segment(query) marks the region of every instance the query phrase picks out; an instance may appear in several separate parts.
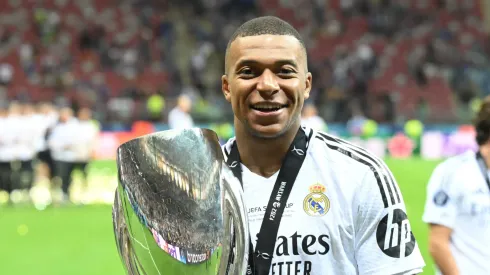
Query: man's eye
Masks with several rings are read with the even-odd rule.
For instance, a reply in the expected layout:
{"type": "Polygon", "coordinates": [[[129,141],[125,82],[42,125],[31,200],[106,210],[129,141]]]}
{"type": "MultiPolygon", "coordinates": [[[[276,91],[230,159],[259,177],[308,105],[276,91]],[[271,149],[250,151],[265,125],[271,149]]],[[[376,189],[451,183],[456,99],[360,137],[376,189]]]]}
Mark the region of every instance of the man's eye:
{"type": "Polygon", "coordinates": [[[297,72],[295,70],[288,68],[281,68],[279,71],[279,73],[277,75],[282,78],[290,78],[295,76],[293,75],[297,72]]]}
{"type": "Polygon", "coordinates": [[[287,68],[281,68],[279,73],[283,75],[289,75],[295,73],[295,71],[291,69],[287,68]]]}
{"type": "Polygon", "coordinates": [[[252,76],[253,74],[253,70],[248,68],[247,68],[240,70],[239,74],[243,76],[252,76]]]}
{"type": "Polygon", "coordinates": [[[240,73],[245,74],[252,74],[252,70],[250,69],[244,69],[240,71],[242,72],[240,73]]]}

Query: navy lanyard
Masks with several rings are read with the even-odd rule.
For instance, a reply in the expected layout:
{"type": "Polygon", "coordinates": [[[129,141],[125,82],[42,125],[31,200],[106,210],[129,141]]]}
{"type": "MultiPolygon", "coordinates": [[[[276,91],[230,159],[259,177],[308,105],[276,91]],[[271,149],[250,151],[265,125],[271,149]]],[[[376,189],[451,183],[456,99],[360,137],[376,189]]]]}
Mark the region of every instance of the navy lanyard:
{"type": "Polygon", "coordinates": [[[476,158],[481,171],[489,189],[490,189],[490,181],[488,173],[488,167],[480,151],[479,150],[476,154],[476,158]]]}
{"type": "MultiPolygon", "coordinates": [[[[308,137],[302,128],[300,127],[284,159],[268,203],[257,239],[256,247],[254,251],[251,238],[249,242],[249,262],[247,274],[264,275],[269,274],[277,236],[280,223],[287,201],[292,189],[297,176],[298,175],[306,155],[307,148],[313,132],[311,130],[308,137]]],[[[235,177],[240,180],[243,188],[242,173],[240,162],[240,157],[236,143],[234,142],[227,160],[227,164],[231,169],[235,177]]]]}

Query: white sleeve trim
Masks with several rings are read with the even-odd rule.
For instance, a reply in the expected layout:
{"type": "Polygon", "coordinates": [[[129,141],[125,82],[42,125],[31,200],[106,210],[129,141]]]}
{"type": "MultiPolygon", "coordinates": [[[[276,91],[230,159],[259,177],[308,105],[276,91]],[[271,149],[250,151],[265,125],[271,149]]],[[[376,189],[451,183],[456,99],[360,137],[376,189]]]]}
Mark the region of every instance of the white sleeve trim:
{"type": "Polygon", "coordinates": [[[454,229],[454,222],[452,222],[448,219],[444,219],[439,216],[440,217],[436,217],[436,215],[428,215],[423,217],[423,222],[427,224],[434,224],[444,226],[451,229],[454,229]]]}
{"type": "Polygon", "coordinates": [[[393,275],[399,275],[397,274],[404,275],[410,275],[419,274],[423,272],[423,269],[419,268],[421,269],[415,269],[407,272],[395,274],[393,275]]]}
{"type": "Polygon", "coordinates": [[[406,270],[401,271],[400,272],[399,267],[388,268],[384,268],[376,269],[362,274],[365,275],[379,275],[383,274],[384,275],[388,274],[393,275],[412,275],[419,274],[423,272],[423,268],[425,265],[422,266],[417,268],[406,270]]]}

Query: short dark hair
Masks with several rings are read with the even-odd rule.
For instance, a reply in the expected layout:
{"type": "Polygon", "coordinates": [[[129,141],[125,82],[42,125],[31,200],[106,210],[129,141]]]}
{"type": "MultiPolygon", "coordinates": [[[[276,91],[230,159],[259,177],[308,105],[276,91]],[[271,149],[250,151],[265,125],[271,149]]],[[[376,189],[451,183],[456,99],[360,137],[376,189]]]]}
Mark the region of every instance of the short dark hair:
{"type": "Polygon", "coordinates": [[[474,126],[476,131],[476,140],[478,145],[482,145],[486,143],[490,138],[490,96],[486,96],[482,101],[480,108],[473,121],[474,126]]]}
{"type": "Polygon", "coordinates": [[[298,32],[292,25],[285,21],[277,17],[273,16],[262,16],[250,20],[244,23],[234,32],[229,41],[226,48],[225,59],[225,72],[227,68],[227,59],[230,46],[238,37],[242,37],[264,35],[287,35],[295,37],[299,41],[301,45],[304,50],[306,57],[306,47],[304,42],[301,36],[298,32]]]}

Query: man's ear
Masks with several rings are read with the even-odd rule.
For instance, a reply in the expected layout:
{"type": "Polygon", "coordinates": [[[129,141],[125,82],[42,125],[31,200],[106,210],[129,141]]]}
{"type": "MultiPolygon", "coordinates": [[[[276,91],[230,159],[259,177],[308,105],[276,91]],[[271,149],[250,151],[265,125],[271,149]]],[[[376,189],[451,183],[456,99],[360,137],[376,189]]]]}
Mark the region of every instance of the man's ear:
{"type": "Polygon", "coordinates": [[[222,91],[226,100],[229,102],[231,102],[231,93],[228,80],[228,76],[226,74],[224,75],[223,75],[221,79],[222,81],[222,91]]]}
{"type": "Polygon", "coordinates": [[[309,97],[312,86],[312,75],[309,71],[306,75],[305,82],[304,99],[308,99],[309,97]]]}

